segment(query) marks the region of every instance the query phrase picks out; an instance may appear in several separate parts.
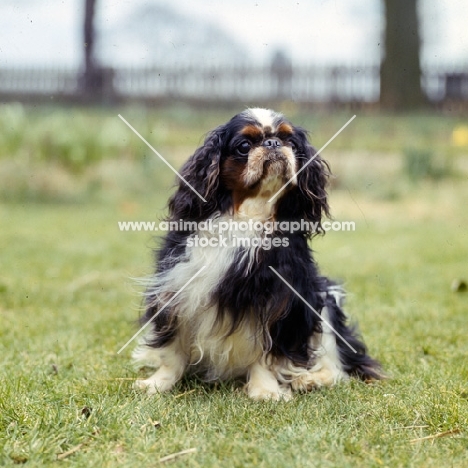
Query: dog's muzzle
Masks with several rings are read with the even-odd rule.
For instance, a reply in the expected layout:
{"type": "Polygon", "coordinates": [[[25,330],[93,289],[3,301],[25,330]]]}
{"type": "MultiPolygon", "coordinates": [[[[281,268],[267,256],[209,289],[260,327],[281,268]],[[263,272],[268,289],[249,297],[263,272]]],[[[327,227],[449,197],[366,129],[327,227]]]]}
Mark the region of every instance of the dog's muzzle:
{"type": "Polygon", "coordinates": [[[282,142],[278,139],[272,138],[266,140],[261,144],[264,149],[264,163],[275,162],[282,162],[286,163],[287,161],[286,155],[283,152],[283,146],[282,142]]]}

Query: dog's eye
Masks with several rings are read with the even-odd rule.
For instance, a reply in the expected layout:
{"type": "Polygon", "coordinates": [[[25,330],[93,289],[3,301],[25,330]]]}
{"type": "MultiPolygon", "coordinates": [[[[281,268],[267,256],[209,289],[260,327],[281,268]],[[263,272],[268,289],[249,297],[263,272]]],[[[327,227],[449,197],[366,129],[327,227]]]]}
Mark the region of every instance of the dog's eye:
{"type": "Polygon", "coordinates": [[[297,149],[297,145],[293,142],[295,141],[289,140],[289,142],[288,142],[291,147],[291,148],[295,153],[297,149]]]}
{"type": "Polygon", "coordinates": [[[237,147],[237,151],[240,155],[244,156],[248,155],[249,152],[251,148],[251,146],[250,142],[246,141],[241,142],[237,147]]]}

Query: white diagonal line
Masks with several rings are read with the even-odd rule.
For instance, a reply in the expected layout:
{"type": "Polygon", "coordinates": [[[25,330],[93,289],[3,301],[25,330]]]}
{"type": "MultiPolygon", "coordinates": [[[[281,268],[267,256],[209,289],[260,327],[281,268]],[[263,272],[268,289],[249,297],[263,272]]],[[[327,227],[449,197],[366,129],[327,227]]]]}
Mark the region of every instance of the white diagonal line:
{"type": "Polygon", "coordinates": [[[327,321],[323,319],[319,313],[299,294],[299,292],[294,289],[272,266],[268,266],[289,288],[308,306],[326,325],[345,343],[354,353],[358,353],[357,352],[347,341],[347,340],[342,337],[327,321]]]}
{"type": "Polygon", "coordinates": [[[181,174],[180,173],[145,139],[124,117],[118,114],[118,116],[137,136],[157,155],[176,175],[196,194],[202,201],[206,203],[207,201],[181,174]]]}
{"type": "Polygon", "coordinates": [[[165,303],[161,309],[159,309],[157,313],[137,331],[127,343],[123,347],[122,345],[121,349],[116,353],[119,354],[139,335],[162,311],[197,277],[206,266],[202,266],[202,268],[186,282],[178,292],[173,296],[172,296],[170,300],[165,303]]]}
{"type": "Polygon", "coordinates": [[[339,130],[329,139],[327,143],[320,148],[314,155],[301,169],[278,190],[268,201],[268,203],[271,203],[273,199],[285,189],[297,176],[301,172],[329,145],[356,117],[355,114],[346,124],[342,126],[340,130],[339,130]]]}

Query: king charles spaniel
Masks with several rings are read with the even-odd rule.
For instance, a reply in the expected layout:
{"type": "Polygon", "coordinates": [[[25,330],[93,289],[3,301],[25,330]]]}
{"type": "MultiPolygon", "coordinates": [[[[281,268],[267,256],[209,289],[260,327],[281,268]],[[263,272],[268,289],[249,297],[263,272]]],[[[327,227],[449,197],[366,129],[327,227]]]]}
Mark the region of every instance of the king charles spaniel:
{"type": "Polygon", "coordinates": [[[156,272],[149,279],[145,295],[146,310],[141,321],[148,331],[132,355],[138,364],[157,368],[156,372],[145,380],[136,380],[135,387],[151,393],[170,391],[186,372],[194,372],[208,380],[246,378],[246,393],[254,400],[277,400],[290,398],[292,391],[301,392],[332,385],[353,375],[363,380],[381,378],[380,364],[367,354],[366,348],[354,328],[349,326],[342,308],[344,293],[340,287],[319,273],[308,242],[314,235],[322,231],[321,218],[329,214],[326,189],[329,168],[309,143],[306,132],[272,110],[253,108],[244,111],[209,133],[204,142],[182,167],[177,190],[169,201],[169,224],[174,228],[167,233],[157,256],[156,272]]]}

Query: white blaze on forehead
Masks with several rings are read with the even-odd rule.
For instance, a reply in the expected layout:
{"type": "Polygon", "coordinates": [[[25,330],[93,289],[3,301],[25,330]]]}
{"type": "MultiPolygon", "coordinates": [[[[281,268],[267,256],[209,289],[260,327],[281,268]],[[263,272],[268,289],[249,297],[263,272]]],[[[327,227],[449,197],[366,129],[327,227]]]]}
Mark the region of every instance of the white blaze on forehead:
{"type": "Polygon", "coordinates": [[[259,108],[249,108],[246,112],[252,116],[257,122],[261,124],[262,127],[269,127],[273,130],[275,121],[279,118],[282,118],[282,115],[273,111],[269,109],[259,108]]]}

